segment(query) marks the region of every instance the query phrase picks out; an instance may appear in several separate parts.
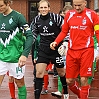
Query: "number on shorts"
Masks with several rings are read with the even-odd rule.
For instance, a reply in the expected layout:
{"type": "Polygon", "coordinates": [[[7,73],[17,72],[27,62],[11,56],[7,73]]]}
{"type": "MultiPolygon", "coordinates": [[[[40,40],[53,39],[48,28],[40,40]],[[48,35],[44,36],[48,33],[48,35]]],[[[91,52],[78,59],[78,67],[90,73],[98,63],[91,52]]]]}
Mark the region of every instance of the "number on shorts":
{"type": "Polygon", "coordinates": [[[56,63],[60,64],[63,63],[63,58],[61,57],[56,57],[56,63]]]}
{"type": "Polygon", "coordinates": [[[18,75],[19,70],[22,74],[22,68],[18,67],[16,67],[16,72],[18,75]]]}

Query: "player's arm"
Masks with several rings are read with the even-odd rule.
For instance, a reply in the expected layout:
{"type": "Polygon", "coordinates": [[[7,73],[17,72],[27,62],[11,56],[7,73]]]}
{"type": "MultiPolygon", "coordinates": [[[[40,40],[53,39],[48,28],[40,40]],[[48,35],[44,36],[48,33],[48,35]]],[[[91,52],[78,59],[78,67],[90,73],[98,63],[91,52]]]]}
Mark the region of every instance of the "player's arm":
{"type": "Polygon", "coordinates": [[[98,16],[96,16],[95,21],[96,24],[94,25],[94,29],[98,43],[97,50],[96,62],[97,61],[99,60],[99,20],[98,16]]]}
{"type": "Polygon", "coordinates": [[[99,18],[97,14],[98,13],[93,12],[95,13],[92,13],[92,17],[93,21],[94,30],[98,43],[99,46],[99,18]]]}
{"type": "Polygon", "coordinates": [[[22,55],[26,56],[27,58],[28,56],[28,55],[30,52],[32,45],[33,41],[33,37],[32,32],[24,17],[22,16],[21,15],[19,20],[21,21],[19,21],[20,29],[21,29],[23,34],[26,38],[25,44],[24,45],[24,49],[22,53],[22,55]]]}
{"type": "Polygon", "coordinates": [[[96,36],[98,43],[98,47],[99,45],[99,24],[98,24],[94,26],[94,29],[96,36]]]}
{"type": "Polygon", "coordinates": [[[34,43],[37,38],[39,32],[38,31],[37,23],[38,19],[38,16],[36,16],[33,20],[30,25],[30,29],[31,29],[33,35],[34,41],[34,43]]]}
{"type": "Polygon", "coordinates": [[[55,50],[55,47],[62,41],[63,41],[67,34],[69,30],[69,26],[68,25],[66,17],[64,20],[64,24],[62,26],[62,30],[61,31],[55,40],[55,41],[50,44],[50,48],[53,50],[55,50]]]}
{"type": "Polygon", "coordinates": [[[33,41],[33,38],[32,31],[31,31],[29,26],[27,22],[26,21],[25,17],[21,14],[19,14],[18,17],[18,26],[20,30],[23,34],[24,37],[25,35],[26,39],[24,44],[24,48],[22,53],[19,59],[18,64],[20,67],[24,66],[26,63],[26,61],[31,49],[33,41]]]}
{"type": "Polygon", "coordinates": [[[34,58],[35,62],[34,63],[36,62],[38,56],[38,52],[40,40],[40,36],[39,34],[35,42],[34,49],[34,58]]]}
{"type": "Polygon", "coordinates": [[[95,25],[94,28],[96,36],[98,42],[97,51],[96,62],[99,60],[99,25],[95,25]]]}

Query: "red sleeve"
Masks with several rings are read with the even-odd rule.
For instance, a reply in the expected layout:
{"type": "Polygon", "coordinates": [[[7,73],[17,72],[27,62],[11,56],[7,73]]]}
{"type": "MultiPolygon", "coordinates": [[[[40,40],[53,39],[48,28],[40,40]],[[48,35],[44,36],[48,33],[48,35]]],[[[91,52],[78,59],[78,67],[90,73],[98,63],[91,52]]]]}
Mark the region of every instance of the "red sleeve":
{"type": "Polygon", "coordinates": [[[97,25],[97,28],[94,30],[95,32],[98,43],[99,46],[99,18],[97,14],[95,13],[93,17],[94,17],[94,25],[93,23],[94,27],[97,25]]]}
{"type": "Polygon", "coordinates": [[[55,40],[55,43],[56,41],[58,45],[63,39],[64,41],[64,39],[68,33],[69,29],[69,26],[67,20],[67,14],[64,19],[64,24],[62,26],[62,30],[61,31],[55,40]]]}

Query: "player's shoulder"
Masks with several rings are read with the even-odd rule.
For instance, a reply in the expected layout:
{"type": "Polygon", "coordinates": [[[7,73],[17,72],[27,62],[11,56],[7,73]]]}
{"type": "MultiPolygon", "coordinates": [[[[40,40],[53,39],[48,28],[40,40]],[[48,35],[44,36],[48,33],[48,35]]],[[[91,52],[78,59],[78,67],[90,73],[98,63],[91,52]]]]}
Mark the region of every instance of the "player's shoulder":
{"type": "Polygon", "coordinates": [[[55,13],[50,13],[50,17],[51,16],[55,18],[61,17],[59,14],[55,13]]]}
{"type": "Polygon", "coordinates": [[[68,16],[76,14],[76,11],[74,10],[70,10],[65,14],[68,16]]]}
{"type": "Polygon", "coordinates": [[[17,15],[23,15],[21,13],[15,10],[13,10],[13,13],[17,15]]]}
{"type": "Polygon", "coordinates": [[[87,8],[86,9],[86,13],[96,14],[96,12],[94,10],[87,8]]]}
{"type": "Polygon", "coordinates": [[[25,18],[24,15],[19,12],[15,10],[14,9],[12,13],[13,17],[16,17],[21,18],[19,17],[25,18]]]}
{"type": "Polygon", "coordinates": [[[40,20],[40,15],[36,15],[32,21],[34,23],[35,23],[40,20]]]}
{"type": "Polygon", "coordinates": [[[48,14],[55,16],[59,15],[59,14],[51,12],[48,14]]]}
{"type": "Polygon", "coordinates": [[[62,22],[63,18],[61,15],[60,15],[56,13],[50,13],[50,18],[52,18],[56,23],[57,21],[55,20],[61,20],[62,22]]]}
{"type": "Polygon", "coordinates": [[[76,13],[76,11],[74,10],[69,10],[66,14],[65,16],[67,19],[73,17],[76,13]]]}

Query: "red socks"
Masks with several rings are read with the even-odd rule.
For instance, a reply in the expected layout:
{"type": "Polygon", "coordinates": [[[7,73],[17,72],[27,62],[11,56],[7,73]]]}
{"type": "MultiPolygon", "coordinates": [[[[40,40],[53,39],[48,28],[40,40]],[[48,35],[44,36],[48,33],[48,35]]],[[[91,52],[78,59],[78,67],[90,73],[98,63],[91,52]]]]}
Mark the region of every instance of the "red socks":
{"type": "Polygon", "coordinates": [[[86,85],[88,86],[83,86],[81,87],[80,96],[81,98],[79,99],[88,99],[89,92],[90,86],[91,85],[86,85]]]}
{"type": "Polygon", "coordinates": [[[83,99],[88,99],[89,92],[90,86],[91,85],[85,86],[83,86],[79,88],[79,86],[78,82],[75,81],[75,83],[73,85],[69,86],[69,88],[72,92],[78,96],[78,98],[83,99]]]}
{"type": "Polygon", "coordinates": [[[73,85],[69,86],[69,88],[72,92],[78,96],[79,99],[80,97],[80,90],[78,85],[79,85],[77,81],[75,81],[75,83],[73,85]]]}
{"type": "Polygon", "coordinates": [[[44,89],[46,89],[47,91],[48,87],[49,77],[48,75],[44,75],[44,89]]]}
{"type": "Polygon", "coordinates": [[[13,83],[9,83],[9,87],[11,98],[15,98],[15,86],[14,81],[13,83]]]}

